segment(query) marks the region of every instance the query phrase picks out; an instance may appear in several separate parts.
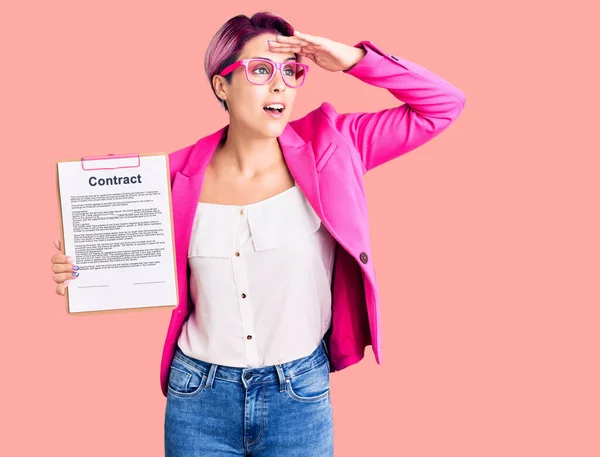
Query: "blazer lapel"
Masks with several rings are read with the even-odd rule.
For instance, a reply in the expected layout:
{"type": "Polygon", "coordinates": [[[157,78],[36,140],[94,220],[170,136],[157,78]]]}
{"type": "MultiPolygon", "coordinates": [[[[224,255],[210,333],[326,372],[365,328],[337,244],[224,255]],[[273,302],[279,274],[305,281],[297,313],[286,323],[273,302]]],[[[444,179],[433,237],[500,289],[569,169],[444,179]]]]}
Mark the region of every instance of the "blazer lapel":
{"type": "Polygon", "coordinates": [[[188,301],[187,262],[190,237],[194,219],[198,205],[205,170],[219,142],[226,130],[227,126],[214,133],[199,140],[193,147],[189,157],[183,169],[175,173],[171,188],[173,215],[174,236],[176,249],[176,267],[178,274],[178,290],[179,300],[178,311],[192,306],[188,301]]]}
{"type": "Polygon", "coordinates": [[[297,133],[289,123],[278,138],[285,160],[292,176],[307,198],[309,202],[321,220],[323,220],[323,210],[320,197],[314,153],[311,141],[305,142],[297,133]]]}

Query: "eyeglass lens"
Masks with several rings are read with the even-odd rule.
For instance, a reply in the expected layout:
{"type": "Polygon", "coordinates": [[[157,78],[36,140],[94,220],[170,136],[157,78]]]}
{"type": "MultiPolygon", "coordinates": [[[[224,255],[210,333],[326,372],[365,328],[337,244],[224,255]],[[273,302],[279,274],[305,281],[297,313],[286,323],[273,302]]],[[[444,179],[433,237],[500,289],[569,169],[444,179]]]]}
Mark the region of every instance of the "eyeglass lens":
{"type": "MultiPolygon", "coordinates": [[[[248,64],[248,77],[253,83],[260,84],[266,83],[269,79],[274,71],[274,65],[266,61],[252,60],[248,64]]],[[[289,62],[284,65],[282,70],[285,82],[293,87],[299,86],[303,83],[305,76],[305,72],[302,66],[297,64],[296,62],[289,62]]]]}

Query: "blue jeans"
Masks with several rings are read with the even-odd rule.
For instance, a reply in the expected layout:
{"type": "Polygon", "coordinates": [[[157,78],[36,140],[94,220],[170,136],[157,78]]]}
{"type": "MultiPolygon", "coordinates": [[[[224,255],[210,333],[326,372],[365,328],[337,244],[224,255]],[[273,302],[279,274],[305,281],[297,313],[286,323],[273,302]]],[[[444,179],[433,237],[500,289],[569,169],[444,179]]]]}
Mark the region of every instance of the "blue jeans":
{"type": "Polygon", "coordinates": [[[238,456],[265,457],[277,456],[296,457],[333,457],[333,422],[329,380],[330,364],[325,344],[323,339],[311,355],[282,364],[256,368],[229,367],[205,362],[187,356],[177,347],[170,369],[164,428],[166,457],[215,457],[238,456]]]}

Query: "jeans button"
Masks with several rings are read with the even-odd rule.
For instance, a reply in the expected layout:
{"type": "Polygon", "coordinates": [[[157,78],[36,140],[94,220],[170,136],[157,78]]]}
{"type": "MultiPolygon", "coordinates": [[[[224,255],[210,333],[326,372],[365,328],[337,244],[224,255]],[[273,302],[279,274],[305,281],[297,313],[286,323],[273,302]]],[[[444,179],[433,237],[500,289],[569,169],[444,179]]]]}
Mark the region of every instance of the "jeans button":
{"type": "Polygon", "coordinates": [[[244,376],[244,377],[246,380],[250,380],[253,376],[254,375],[250,372],[246,372],[244,376]]]}

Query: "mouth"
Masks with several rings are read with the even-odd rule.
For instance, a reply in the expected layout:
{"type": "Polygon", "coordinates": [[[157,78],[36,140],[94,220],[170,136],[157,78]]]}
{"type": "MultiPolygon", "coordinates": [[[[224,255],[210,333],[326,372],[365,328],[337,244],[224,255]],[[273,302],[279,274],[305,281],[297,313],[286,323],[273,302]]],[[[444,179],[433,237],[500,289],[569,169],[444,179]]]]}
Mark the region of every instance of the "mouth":
{"type": "Polygon", "coordinates": [[[266,113],[272,117],[277,118],[283,117],[282,116],[285,109],[285,105],[281,103],[273,103],[263,107],[263,109],[266,113]]]}

